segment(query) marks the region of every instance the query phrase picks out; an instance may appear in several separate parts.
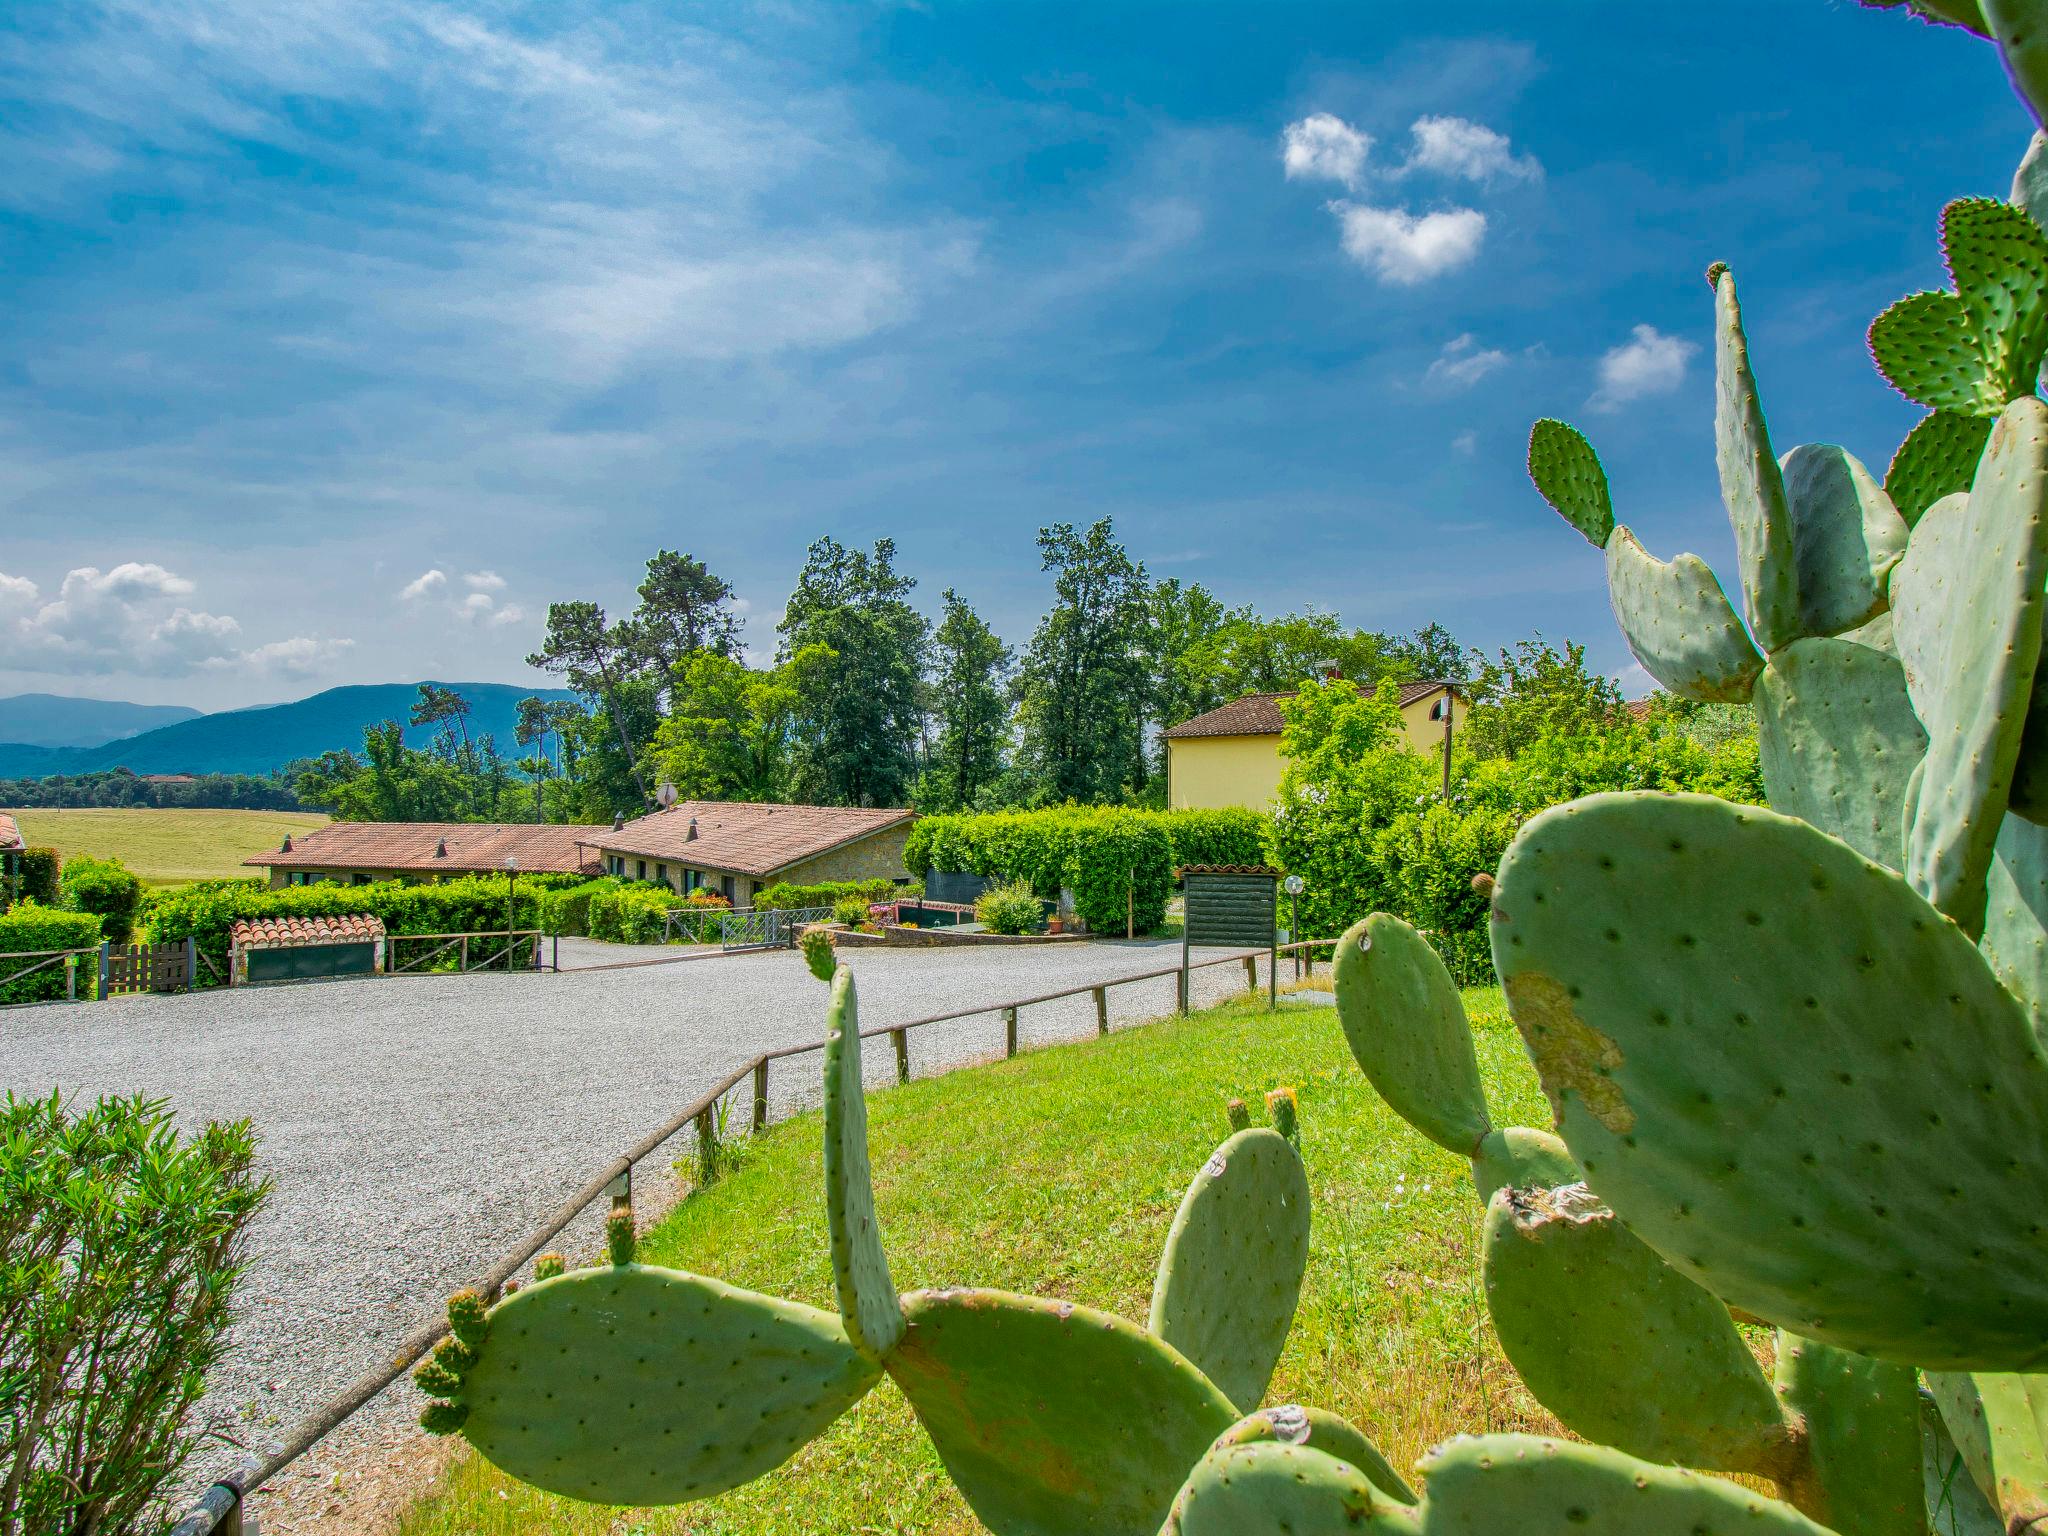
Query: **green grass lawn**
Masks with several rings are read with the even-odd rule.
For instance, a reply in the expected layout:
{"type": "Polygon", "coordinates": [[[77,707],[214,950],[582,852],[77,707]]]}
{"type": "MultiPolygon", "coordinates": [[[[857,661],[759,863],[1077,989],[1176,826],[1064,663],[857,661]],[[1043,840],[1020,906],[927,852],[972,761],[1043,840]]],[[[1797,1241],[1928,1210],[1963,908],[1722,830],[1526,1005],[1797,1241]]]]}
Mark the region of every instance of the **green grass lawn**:
{"type": "MultiPolygon", "coordinates": [[[[1288,1083],[1300,1092],[1303,1146],[1315,1199],[1310,1261],[1297,1321],[1267,1401],[1315,1403],[1348,1415],[1401,1467],[1456,1431],[1557,1428],[1508,1368],[1487,1326],[1475,1255],[1481,1213],[1465,1163],[1424,1140],[1383,1106],[1350,1059],[1333,1009],[1232,1004],[1087,1044],[1051,1048],[871,1095],[871,1140],[879,1212],[898,1287],[977,1283],[1102,1306],[1143,1323],[1159,1251],[1184,1188],[1225,1132],[1224,1102],[1288,1083]]],[[[905,1401],[887,1379],[828,1433],[771,1476],[708,1503],[642,1511],[613,1510],[535,1493],[466,1452],[400,1524],[405,1536],[531,1532],[785,1536],[818,1532],[979,1532],[905,1401]]],[[[641,1257],[831,1309],[834,1305],[822,1204],[820,1119],[810,1114],[769,1131],[719,1183],[688,1198],[642,1242],[641,1257]]],[[[1466,993],[1497,1123],[1548,1124],[1537,1085],[1496,989],[1466,993]]]]}
{"type": "Polygon", "coordinates": [[[27,845],[55,847],[61,859],[82,856],[118,859],[148,885],[184,884],[201,879],[261,875],[263,871],[243,867],[242,860],[277,848],[287,833],[298,834],[328,824],[329,816],[317,813],[220,809],[63,808],[14,811],[27,845]]]}

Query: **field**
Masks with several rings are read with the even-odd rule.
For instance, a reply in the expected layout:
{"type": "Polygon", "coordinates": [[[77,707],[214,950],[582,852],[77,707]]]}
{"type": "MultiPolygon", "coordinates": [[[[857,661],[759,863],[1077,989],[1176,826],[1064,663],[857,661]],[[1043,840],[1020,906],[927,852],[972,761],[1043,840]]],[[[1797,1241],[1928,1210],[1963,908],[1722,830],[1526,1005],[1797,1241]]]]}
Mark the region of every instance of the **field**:
{"type": "Polygon", "coordinates": [[[243,868],[241,860],[278,847],[286,833],[297,834],[325,825],[331,818],[319,813],[209,809],[60,808],[14,811],[27,845],[55,847],[62,859],[81,856],[119,859],[148,885],[175,885],[208,878],[248,876],[262,871],[243,868]]]}
{"type": "MultiPolygon", "coordinates": [[[[1350,1417],[1404,1470],[1429,1446],[1460,1430],[1557,1429],[1508,1368],[1488,1328],[1474,1257],[1481,1213],[1465,1163],[1422,1139],[1382,1105],[1350,1058],[1332,1009],[1290,1007],[1277,1016],[1241,1002],[1079,1046],[1055,1047],[870,1095],[871,1137],[879,1213],[898,1288],[977,1283],[1107,1307],[1142,1324],[1160,1249],[1185,1186],[1226,1130],[1222,1108],[1233,1094],[1253,1103],[1276,1082],[1297,1087],[1315,1207],[1311,1257],[1296,1325],[1267,1401],[1317,1403],[1350,1417]]],[[[634,1533],[638,1536],[779,1536],[814,1531],[968,1534],[979,1530],[897,1389],[886,1380],[825,1435],[767,1478],[706,1503],[631,1513],[559,1499],[510,1481],[471,1453],[460,1457],[401,1524],[404,1536],[634,1533]]],[[[685,1201],[642,1242],[642,1258],[832,1309],[834,1303],[822,1205],[820,1123],[815,1115],[792,1120],[742,1150],[736,1171],[685,1201]]],[[[1548,1124],[1535,1080],[1496,990],[1467,992],[1496,1123],[1548,1124]]]]}

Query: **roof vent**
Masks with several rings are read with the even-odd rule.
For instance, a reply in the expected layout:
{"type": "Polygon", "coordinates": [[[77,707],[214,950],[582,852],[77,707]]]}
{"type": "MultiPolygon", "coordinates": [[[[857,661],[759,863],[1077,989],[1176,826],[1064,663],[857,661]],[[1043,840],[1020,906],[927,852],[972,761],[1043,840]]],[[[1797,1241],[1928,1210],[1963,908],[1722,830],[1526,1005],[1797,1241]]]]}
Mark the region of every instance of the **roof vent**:
{"type": "Polygon", "coordinates": [[[434,856],[437,858],[446,858],[448,854],[445,838],[438,840],[434,856]]]}
{"type": "Polygon", "coordinates": [[[693,815],[689,821],[686,837],[686,841],[695,841],[698,836],[698,821],[693,815]]]}
{"type": "Polygon", "coordinates": [[[612,827],[614,831],[622,830],[625,823],[625,819],[622,813],[615,813],[612,827]]]}
{"type": "Polygon", "coordinates": [[[293,844],[291,834],[286,834],[280,848],[280,852],[289,853],[293,851],[293,844]]]}

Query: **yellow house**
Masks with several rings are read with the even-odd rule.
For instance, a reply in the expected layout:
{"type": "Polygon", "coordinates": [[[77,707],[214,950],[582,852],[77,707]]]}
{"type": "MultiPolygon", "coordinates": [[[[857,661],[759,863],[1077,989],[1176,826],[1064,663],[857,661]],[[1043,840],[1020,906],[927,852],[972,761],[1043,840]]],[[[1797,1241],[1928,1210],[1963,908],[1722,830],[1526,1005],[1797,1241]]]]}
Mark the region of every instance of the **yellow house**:
{"type": "MultiPolygon", "coordinates": [[[[1283,722],[1278,704],[1292,693],[1252,694],[1164,731],[1168,763],[1168,804],[1174,808],[1265,807],[1277,793],[1284,765],[1279,743],[1283,722]]],[[[1450,681],[1420,681],[1400,685],[1398,704],[1412,749],[1433,755],[1442,753],[1445,736],[1444,709],[1449,709],[1453,734],[1464,722],[1467,702],[1450,681]]]]}

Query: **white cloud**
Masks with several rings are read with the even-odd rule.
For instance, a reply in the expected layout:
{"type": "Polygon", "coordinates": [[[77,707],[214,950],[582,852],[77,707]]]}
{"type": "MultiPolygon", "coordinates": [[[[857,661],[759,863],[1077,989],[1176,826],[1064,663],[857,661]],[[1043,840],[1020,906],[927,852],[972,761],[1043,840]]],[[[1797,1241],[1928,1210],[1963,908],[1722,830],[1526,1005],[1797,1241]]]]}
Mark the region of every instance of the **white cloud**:
{"type": "Polygon", "coordinates": [[[465,574],[462,579],[473,592],[495,592],[504,590],[507,584],[505,579],[494,571],[485,570],[465,574]]]}
{"type": "Polygon", "coordinates": [[[1470,457],[1476,453],[1477,445],[1477,434],[1475,430],[1468,429],[1459,433],[1452,439],[1451,446],[1453,450],[1462,456],[1470,457]]]}
{"type": "Polygon", "coordinates": [[[473,620],[489,615],[495,607],[494,600],[489,594],[482,592],[472,592],[458,602],[454,607],[458,616],[466,620],[473,620]]]}
{"type": "Polygon", "coordinates": [[[1340,221],[1343,248],[1352,259],[1376,273],[1384,281],[1407,287],[1468,264],[1478,254],[1487,224],[1486,215],[1474,209],[1458,208],[1415,215],[1404,209],[1368,207],[1341,201],[1329,205],[1340,221]]]}
{"type": "Polygon", "coordinates": [[[1470,388],[1506,364],[1509,359],[1504,351],[1492,348],[1480,348],[1471,333],[1464,333],[1447,343],[1424,375],[1425,386],[1445,391],[1452,391],[1470,388]]]}
{"type": "Polygon", "coordinates": [[[446,574],[438,568],[428,570],[401,589],[399,596],[402,601],[416,601],[444,588],[447,582],[446,574]]]}
{"type": "Polygon", "coordinates": [[[266,643],[246,653],[242,660],[255,670],[295,678],[314,674],[352,649],[355,641],[347,639],[319,639],[303,636],[297,636],[286,640],[266,643]]]}
{"type": "Polygon", "coordinates": [[[1424,116],[1411,125],[1413,148],[1402,174],[1424,171],[1486,183],[1541,180],[1542,166],[1532,155],[1515,156],[1506,137],[1480,123],[1456,116],[1424,116]]]}
{"type": "Polygon", "coordinates": [[[1329,113],[1316,113],[1286,126],[1283,135],[1283,165],[1287,180],[1334,180],[1354,189],[1363,177],[1365,163],[1373,142],[1371,137],[1329,113]]]}
{"type": "Polygon", "coordinates": [[[519,605],[513,604],[498,610],[491,615],[488,621],[490,627],[500,628],[521,622],[526,618],[525,612],[519,605]]]}
{"type": "Polygon", "coordinates": [[[1698,350],[1694,343],[1665,334],[1645,323],[1634,326],[1631,340],[1609,350],[1599,362],[1599,386],[1587,403],[1591,408],[1609,412],[1639,398],[1672,392],[1682,383],[1689,360],[1698,350]]]}

